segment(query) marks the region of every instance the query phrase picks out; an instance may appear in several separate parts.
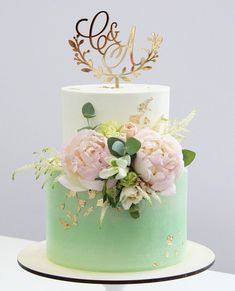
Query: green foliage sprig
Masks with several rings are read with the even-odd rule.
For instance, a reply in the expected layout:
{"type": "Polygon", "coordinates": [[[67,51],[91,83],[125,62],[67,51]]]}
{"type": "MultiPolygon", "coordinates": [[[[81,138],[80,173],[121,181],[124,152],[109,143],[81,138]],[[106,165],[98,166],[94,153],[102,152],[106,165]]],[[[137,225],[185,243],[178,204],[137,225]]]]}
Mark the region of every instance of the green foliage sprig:
{"type": "MultiPolygon", "coordinates": [[[[125,141],[121,139],[114,137],[110,137],[107,142],[108,146],[110,152],[114,157],[119,158],[129,155],[132,161],[141,147],[141,144],[139,140],[133,137],[130,138],[125,141]]],[[[130,170],[126,177],[118,181],[117,182],[116,186],[112,187],[111,189],[107,189],[107,183],[105,183],[102,193],[103,193],[103,197],[104,203],[107,199],[112,207],[117,207],[122,189],[126,187],[134,186],[138,181],[138,177],[136,173],[132,169],[132,165],[130,165],[130,170]]],[[[139,210],[139,206],[133,204],[129,210],[130,215],[134,218],[139,218],[140,214],[139,210]]]]}
{"type": "Polygon", "coordinates": [[[82,108],[82,112],[83,116],[87,119],[88,126],[82,129],[88,128],[86,129],[93,129],[90,124],[90,119],[94,118],[96,115],[94,107],[90,102],[88,102],[84,104],[82,108]]]}
{"type": "Polygon", "coordinates": [[[82,108],[82,113],[83,117],[87,119],[88,126],[83,127],[78,129],[77,132],[82,131],[80,130],[88,129],[95,130],[100,124],[99,125],[91,126],[90,121],[90,119],[94,118],[95,117],[96,117],[95,109],[93,105],[91,104],[93,103],[88,102],[84,104],[82,108]]]}
{"type": "Polygon", "coordinates": [[[116,208],[120,202],[119,200],[122,188],[122,187],[119,182],[118,184],[111,188],[108,188],[107,185],[108,179],[104,182],[104,186],[102,191],[103,197],[103,202],[106,203],[104,202],[108,201],[111,207],[116,208]]]}

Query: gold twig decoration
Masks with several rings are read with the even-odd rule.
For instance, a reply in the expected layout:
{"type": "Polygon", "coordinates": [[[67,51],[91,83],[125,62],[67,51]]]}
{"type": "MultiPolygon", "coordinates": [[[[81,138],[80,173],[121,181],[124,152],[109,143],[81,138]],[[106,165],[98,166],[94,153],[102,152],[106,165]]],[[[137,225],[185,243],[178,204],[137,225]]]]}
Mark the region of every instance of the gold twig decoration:
{"type": "Polygon", "coordinates": [[[153,68],[148,64],[156,61],[159,55],[158,54],[158,50],[162,42],[163,38],[153,33],[151,35],[148,39],[151,45],[149,49],[144,49],[145,54],[137,63],[134,59],[134,44],[136,28],[134,26],[131,30],[127,43],[123,44],[118,40],[119,32],[117,29],[117,22],[112,22],[109,26],[109,14],[105,11],[99,11],[91,21],[88,34],[82,33],[80,29],[81,23],[88,22],[88,19],[84,18],[79,20],[76,25],[76,29],[77,35],[68,41],[74,52],[74,59],[78,65],[83,65],[82,72],[93,72],[95,77],[98,79],[105,78],[104,82],[110,82],[115,81],[115,85],[118,89],[120,80],[127,82],[129,82],[131,76],[138,77],[141,71],[146,71],[153,68]],[[81,48],[85,41],[85,40],[89,41],[89,46],[100,54],[102,63],[99,67],[95,67],[91,58],[87,58],[90,50],[84,50],[81,48]],[[97,19],[103,17],[105,17],[105,22],[99,32],[93,32],[96,25],[97,19]],[[119,68],[127,56],[129,54],[130,67],[123,66],[120,73],[115,69],[119,68]]]}

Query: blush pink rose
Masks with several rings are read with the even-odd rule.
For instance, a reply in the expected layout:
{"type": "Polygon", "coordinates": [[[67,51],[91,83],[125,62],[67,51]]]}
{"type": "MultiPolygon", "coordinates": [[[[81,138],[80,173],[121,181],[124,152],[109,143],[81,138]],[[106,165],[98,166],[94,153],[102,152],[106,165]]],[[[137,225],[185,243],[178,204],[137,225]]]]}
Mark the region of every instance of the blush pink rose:
{"type": "Polygon", "coordinates": [[[103,182],[95,180],[99,175],[99,172],[103,169],[108,166],[106,159],[110,156],[107,145],[107,138],[93,130],[89,130],[85,129],[78,132],[76,136],[64,147],[62,154],[62,165],[64,170],[66,174],[59,180],[64,186],[74,191],[80,191],[90,189],[99,191],[102,190],[103,182]]]}
{"type": "Polygon", "coordinates": [[[173,137],[169,135],[161,135],[155,131],[149,128],[142,128],[135,136],[141,143],[141,148],[136,157],[134,164],[134,168],[135,170],[145,182],[147,182],[154,191],[161,192],[162,195],[168,195],[175,194],[176,190],[175,183],[176,179],[181,173],[183,169],[184,165],[183,160],[182,149],[180,143],[173,137]]]}
{"type": "Polygon", "coordinates": [[[129,138],[134,136],[137,132],[137,127],[134,123],[130,122],[126,122],[128,123],[125,123],[121,129],[121,134],[124,134],[126,138],[129,138]]]}

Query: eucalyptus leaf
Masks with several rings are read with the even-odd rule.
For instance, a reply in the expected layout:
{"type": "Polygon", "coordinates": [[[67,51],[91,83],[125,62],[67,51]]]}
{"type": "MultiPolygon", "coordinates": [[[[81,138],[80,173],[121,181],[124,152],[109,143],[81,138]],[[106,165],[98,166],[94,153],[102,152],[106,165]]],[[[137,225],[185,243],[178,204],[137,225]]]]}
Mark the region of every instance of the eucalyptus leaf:
{"type": "Polygon", "coordinates": [[[129,155],[133,155],[137,153],[140,150],[141,146],[141,142],[137,139],[133,137],[132,137],[128,139],[127,138],[126,145],[126,151],[129,155]]]}
{"type": "Polygon", "coordinates": [[[196,156],[196,153],[190,150],[184,149],[182,151],[183,155],[184,165],[186,167],[192,163],[196,156]]]}
{"type": "Polygon", "coordinates": [[[110,152],[113,156],[118,157],[124,156],[126,152],[125,149],[125,142],[123,140],[113,137],[109,137],[107,143],[108,143],[108,147],[110,152]]]}
{"type": "Polygon", "coordinates": [[[117,141],[113,143],[112,147],[112,151],[118,154],[119,157],[120,155],[120,157],[125,155],[126,151],[125,150],[125,144],[124,146],[123,142],[119,141],[117,141]]]}
{"type": "Polygon", "coordinates": [[[94,107],[93,106],[89,101],[88,103],[84,104],[82,108],[82,113],[84,117],[88,119],[92,118],[96,116],[94,107]]]}

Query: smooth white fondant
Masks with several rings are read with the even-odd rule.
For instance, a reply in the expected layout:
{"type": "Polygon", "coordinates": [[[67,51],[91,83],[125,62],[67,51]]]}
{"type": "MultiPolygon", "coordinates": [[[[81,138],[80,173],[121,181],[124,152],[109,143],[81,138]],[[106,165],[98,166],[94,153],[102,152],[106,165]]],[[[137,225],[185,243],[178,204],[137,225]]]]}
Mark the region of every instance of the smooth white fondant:
{"type": "Polygon", "coordinates": [[[163,116],[167,118],[169,115],[169,99],[170,89],[168,86],[156,85],[132,84],[121,84],[119,88],[114,88],[110,85],[90,85],[70,86],[62,88],[63,133],[63,139],[66,141],[76,134],[77,129],[82,127],[87,126],[87,121],[82,115],[82,107],[85,103],[90,102],[94,105],[96,112],[96,117],[90,122],[95,125],[108,120],[114,120],[122,124],[128,121],[130,115],[136,115],[139,104],[151,97],[153,98],[150,104],[151,111],[148,112],[147,116],[152,122],[156,121],[163,116]]]}

